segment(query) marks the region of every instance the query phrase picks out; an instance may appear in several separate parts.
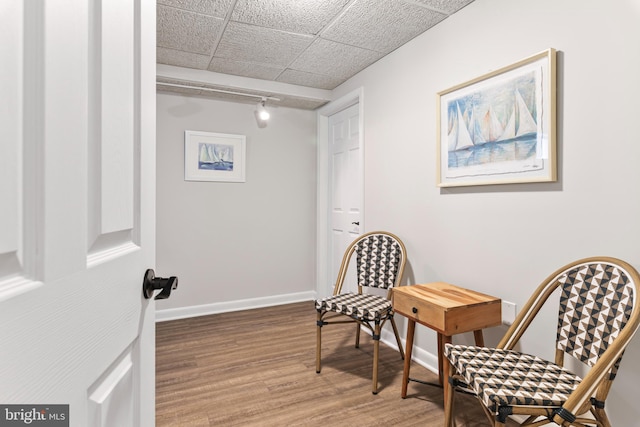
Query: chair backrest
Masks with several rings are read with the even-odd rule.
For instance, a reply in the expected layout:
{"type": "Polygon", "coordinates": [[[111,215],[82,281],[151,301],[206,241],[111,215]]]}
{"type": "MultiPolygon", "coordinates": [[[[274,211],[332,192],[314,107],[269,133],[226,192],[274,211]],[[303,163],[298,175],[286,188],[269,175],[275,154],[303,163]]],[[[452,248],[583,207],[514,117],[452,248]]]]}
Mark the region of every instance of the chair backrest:
{"type": "MultiPolygon", "coordinates": [[[[594,366],[599,358],[616,339],[629,320],[637,296],[634,293],[634,278],[620,265],[612,261],[596,260],[573,266],[559,276],[558,280],[561,290],[556,345],[557,349],[566,352],[589,366],[594,366]]],[[[621,356],[611,370],[614,377],[620,362],[621,356]]]]}
{"type": "Polygon", "coordinates": [[[383,231],[375,231],[361,235],[351,243],[345,252],[334,292],[340,293],[351,258],[355,254],[356,260],[357,282],[359,290],[363,287],[372,287],[384,289],[388,289],[398,285],[402,277],[406,260],[406,249],[402,241],[396,235],[383,231]]]}
{"type": "Polygon", "coordinates": [[[545,279],[525,305],[499,344],[499,348],[512,349],[524,333],[544,303],[555,290],[560,288],[560,296],[555,364],[564,365],[564,354],[569,354],[592,368],[562,407],[573,414],[595,395],[598,402],[604,402],[616,373],[626,347],[640,326],[640,306],[637,302],[640,295],[640,274],[628,263],[612,257],[593,257],[576,261],[557,270],[545,279]]]}

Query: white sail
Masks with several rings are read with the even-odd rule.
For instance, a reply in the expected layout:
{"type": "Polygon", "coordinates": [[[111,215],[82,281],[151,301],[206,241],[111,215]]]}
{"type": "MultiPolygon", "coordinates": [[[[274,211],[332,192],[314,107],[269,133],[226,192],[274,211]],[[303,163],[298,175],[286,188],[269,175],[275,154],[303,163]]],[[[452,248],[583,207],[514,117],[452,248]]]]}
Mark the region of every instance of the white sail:
{"type": "Polygon", "coordinates": [[[457,138],[455,148],[455,150],[459,150],[467,148],[474,145],[473,141],[470,135],[463,118],[462,114],[460,110],[459,104],[456,103],[457,109],[457,138]]]}
{"type": "Polygon", "coordinates": [[[212,161],[207,150],[207,144],[201,144],[200,146],[199,161],[202,163],[209,163],[212,161]]]}
{"type": "Polygon", "coordinates": [[[448,151],[455,151],[457,143],[458,129],[458,120],[457,116],[452,119],[452,125],[449,130],[448,137],[448,151]]]}
{"type": "Polygon", "coordinates": [[[515,120],[515,108],[514,108],[504,129],[503,133],[498,140],[499,141],[508,140],[516,137],[515,120]]]}
{"type": "Polygon", "coordinates": [[[492,107],[489,107],[483,119],[482,125],[483,137],[487,142],[491,142],[495,141],[502,135],[503,131],[502,127],[494,112],[492,107]]]}
{"type": "Polygon", "coordinates": [[[210,144],[206,147],[208,147],[209,155],[211,159],[211,162],[219,162],[220,160],[219,156],[216,154],[215,147],[213,144],[210,144]]]}
{"type": "Polygon", "coordinates": [[[470,119],[469,126],[470,132],[474,145],[479,145],[483,144],[487,142],[484,138],[480,122],[475,118],[475,115],[472,111],[471,121],[470,119]]]}
{"type": "Polygon", "coordinates": [[[518,90],[516,90],[516,100],[518,111],[518,117],[519,119],[517,132],[515,136],[521,136],[526,134],[537,133],[537,125],[533,117],[518,90]]]}
{"type": "Polygon", "coordinates": [[[530,112],[518,90],[514,91],[515,99],[514,107],[502,134],[497,141],[502,141],[512,139],[520,136],[537,132],[537,126],[530,112]],[[518,124],[516,128],[516,117],[518,124]]]}

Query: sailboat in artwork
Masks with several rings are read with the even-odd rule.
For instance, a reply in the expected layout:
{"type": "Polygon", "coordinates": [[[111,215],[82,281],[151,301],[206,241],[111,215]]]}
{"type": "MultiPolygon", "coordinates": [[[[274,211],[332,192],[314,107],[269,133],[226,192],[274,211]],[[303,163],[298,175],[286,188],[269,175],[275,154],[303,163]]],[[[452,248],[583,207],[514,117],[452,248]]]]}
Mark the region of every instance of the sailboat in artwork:
{"type": "Polygon", "coordinates": [[[498,140],[500,141],[509,140],[531,134],[537,133],[537,125],[535,121],[519,91],[515,90],[515,104],[503,133],[498,140]],[[518,121],[516,126],[516,117],[518,121]]]}
{"type": "Polygon", "coordinates": [[[487,142],[483,135],[482,129],[478,120],[476,120],[475,115],[474,109],[472,108],[470,117],[469,122],[469,133],[474,144],[475,145],[479,145],[483,144],[487,142]]]}
{"type": "Polygon", "coordinates": [[[487,142],[492,142],[497,141],[500,136],[503,132],[503,128],[494,111],[491,105],[484,116],[481,125],[483,139],[487,142]]]}
{"type": "Polygon", "coordinates": [[[473,146],[474,144],[473,140],[466,125],[458,103],[456,101],[456,115],[452,126],[448,136],[448,150],[453,151],[462,150],[473,146]]]}
{"type": "Polygon", "coordinates": [[[199,151],[199,169],[220,170],[233,170],[233,160],[227,147],[220,147],[217,148],[215,144],[211,144],[201,143],[199,151]]]}
{"type": "Polygon", "coordinates": [[[208,149],[208,145],[203,143],[201,145],[200,143],[199,163],[213,163],[214,161],[208,149]]]}

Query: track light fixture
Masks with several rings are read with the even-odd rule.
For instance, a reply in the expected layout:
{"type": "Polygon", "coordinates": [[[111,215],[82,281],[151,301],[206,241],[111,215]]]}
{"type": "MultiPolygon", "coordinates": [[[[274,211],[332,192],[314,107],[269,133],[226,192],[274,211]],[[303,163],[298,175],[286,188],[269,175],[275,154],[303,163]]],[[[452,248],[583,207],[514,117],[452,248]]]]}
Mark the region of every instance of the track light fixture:
{"type": "Polygon", "coordinates": [[[259,119],[263,121],[267,121],[270,117],[270,115],[268,111],[267,111],[265,107],[266,99],[264,96],[259,103],[257,105],[257,111],[259,119]]]}
{"type": "Polygon", "coordinates": [[[265,128],[270,117],[270,113],[266,110],[265,105],[267,100],[276,102],[281,101],[281,99],[273,96],[264,96],[253,93],[246,93],[218,88],[204,86],[200,85],[204,82],[197,82],[185,81],[181,83],[172,83],[156,80],[156,84],[160,87],[174,87],[192,89],[199,91],[220,93],[238,96],[256,98],[260,98],[255,111],[254,112],[258,127],[265,128]]]}

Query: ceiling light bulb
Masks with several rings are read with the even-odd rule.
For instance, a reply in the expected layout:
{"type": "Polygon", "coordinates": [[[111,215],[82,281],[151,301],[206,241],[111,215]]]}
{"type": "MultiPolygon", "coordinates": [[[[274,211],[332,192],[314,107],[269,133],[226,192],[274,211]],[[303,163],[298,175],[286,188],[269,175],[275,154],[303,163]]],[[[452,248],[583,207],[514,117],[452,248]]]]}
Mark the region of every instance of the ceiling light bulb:
{"type": "Polygon", "coordinates": [[[264,121],[269,120],[270,116],[269,112],[265,109],[265,105],[266,99],[264,98],[258,103],[257,108],[257,110],[259,118],[264,121]]]}

